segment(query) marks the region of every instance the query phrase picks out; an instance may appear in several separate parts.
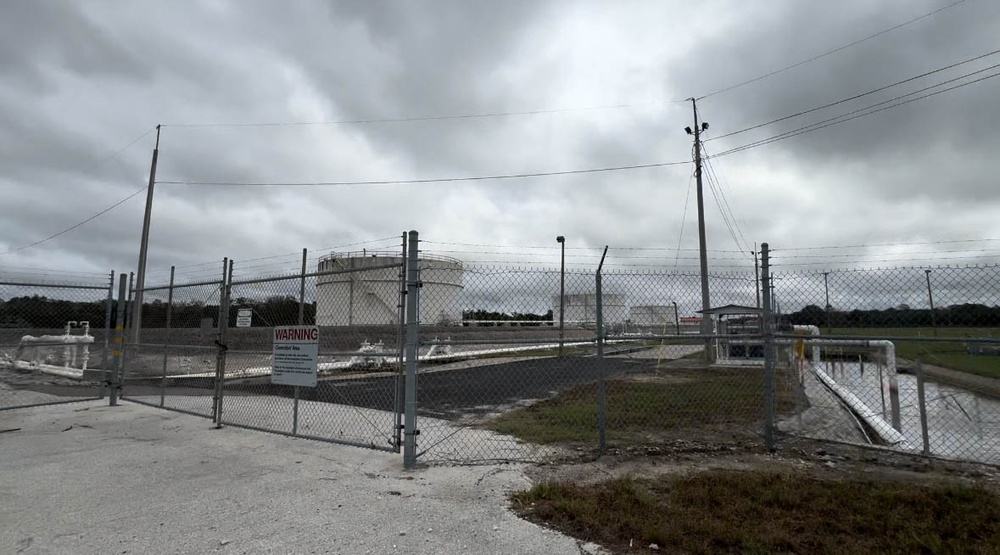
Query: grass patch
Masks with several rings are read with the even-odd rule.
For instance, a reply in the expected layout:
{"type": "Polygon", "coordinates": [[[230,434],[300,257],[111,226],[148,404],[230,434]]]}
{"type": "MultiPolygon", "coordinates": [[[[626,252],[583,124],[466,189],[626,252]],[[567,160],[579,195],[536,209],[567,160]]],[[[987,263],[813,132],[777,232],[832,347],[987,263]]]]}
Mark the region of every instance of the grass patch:
{"type": "MultiPolygon", "coordinates": [[[[627,379],[610,380],[606,382],[607,437],[610,442],[634,442],[652,439],[667,431],[683,428],[720,428],[756,425],[764,420],[764,391],[763,370],[758,368],[724,369],[713,368],[704,370],[690,369],[664,370],[627,379]]],[[[550,399],[500,415],[486,425],[490,429],[536,443],[593,442],[598,436],[598,384],[591,383],[569,389],[550,399]]],[[[776,406],[779,413],[791,411],[795,404],[794,386],[790,380],[778,379],[776,406]]]]}
{"type": "MultiPolygon", "coordinates": [[[[938,328],[938,337],[955,338],[959,340],[955,342],[938,342],[902,341],[896,342],[896,353],[899,357],[912,360],[920,360],[926,363],[991,378],[1000,378],[1000,356],[972,355],[967,353],[965,346],[960,340],[969,337],[1000,337],[1000,328],[938,328]]],[[[895,337],[935,337],[933,328],[834,328],[831,333],[835,335],[862,336],[876,337],[880,336],[895,337]]]]}
{"type": "Polygon", "coordinates": [[[625,552],[632,541],[635,551],[646,551],[651,542],[667,553],[996,553],[1000,550],[1000,497],[982,488],[955,484],[930,486],[894,481],[889,482],[824,480],[802,473],[719,471],[654,479],[622,478],[584,487],[569,483],[544,483],[512,495],[513,508],[524,518],[560,529],[573,536],[625,552]]]}

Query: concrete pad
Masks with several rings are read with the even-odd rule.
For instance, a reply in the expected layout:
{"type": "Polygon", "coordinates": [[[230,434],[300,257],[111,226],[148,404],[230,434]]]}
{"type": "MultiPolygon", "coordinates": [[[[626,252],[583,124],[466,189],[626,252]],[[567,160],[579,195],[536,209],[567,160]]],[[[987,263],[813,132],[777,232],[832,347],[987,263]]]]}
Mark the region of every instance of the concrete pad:
{"type": "Polygon", "coordinates": [[[576,554],[593,551],[593,547],[519,519],[507,510],[506,493],[530,485],[521,465],[433,467],[404,472],[400,455],[299,439],[229,427],[217,430],[205,419],[135,404],[108,407],[105,400],[0,412],[0,430],[20,430],[0,432],[0,553],[231,553],[405,553],[409,554],[494,553],[533,553],[576,554]]]}

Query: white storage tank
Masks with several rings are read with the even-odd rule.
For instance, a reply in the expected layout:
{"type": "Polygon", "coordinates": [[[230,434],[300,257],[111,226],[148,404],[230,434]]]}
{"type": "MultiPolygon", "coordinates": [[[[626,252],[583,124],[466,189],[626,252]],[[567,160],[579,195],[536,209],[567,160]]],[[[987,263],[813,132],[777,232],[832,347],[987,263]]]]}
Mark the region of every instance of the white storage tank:
{"type": "MultiPolygon", "coordinates": [[[[597,294],[566,294],[563,303],[565,307],[565,317],[564,321],[566,326],[591,327],[596,325],[597,303],[597,294]]],[[[624,295],[618,294],[604,294],[602,304],[604,325],[609,326],[625,322],[628,314],[624,295]]],[[[553,324],[558,325],[560,313],[560,296],[556,294],[553,298],[553,324]]]]}
{"type": "Polygon", "coordinates": [[[639,305],[631,307],[630,314],[630,324],[635,326],[656,328],[668,326],[673,327],[677,324],[677,316],[675,306],[671,305],[639,305]]]}
{"type": "MultiPolygon", "coordinates": [[[[393,325],[399,324],[401,275],[400,267],[405,260],[397,253],[359,253],[335,253],[319,259],[316,291],[316,324],[322,326],[393,325]]],[[[420,323],[431,325],[440,325],[461,321],[456,301],[462,289],[463,269],[461,261],[453,258],[424,254],[419,259],[422,287],[420,293],[420,323]]]]}

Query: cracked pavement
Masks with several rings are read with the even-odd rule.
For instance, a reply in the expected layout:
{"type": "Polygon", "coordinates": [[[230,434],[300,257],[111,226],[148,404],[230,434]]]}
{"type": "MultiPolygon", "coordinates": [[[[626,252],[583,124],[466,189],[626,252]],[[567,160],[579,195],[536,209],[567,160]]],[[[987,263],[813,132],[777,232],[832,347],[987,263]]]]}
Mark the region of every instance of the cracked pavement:
{"type": "Polygon", "coordinates": [[[507,509],[507,493],[531,485],[521,464],[404,469],[399,455],[233,428],[215,429],[208,419],[128,403],[109,408],[104,400],[0,412],[0,428],[13,430],[0,436],[0,499],[0,552],[32,554],[51,553],[227,553],[406,554],[511,553],[594,554],[601,549],[520,519],[507,509]]]}

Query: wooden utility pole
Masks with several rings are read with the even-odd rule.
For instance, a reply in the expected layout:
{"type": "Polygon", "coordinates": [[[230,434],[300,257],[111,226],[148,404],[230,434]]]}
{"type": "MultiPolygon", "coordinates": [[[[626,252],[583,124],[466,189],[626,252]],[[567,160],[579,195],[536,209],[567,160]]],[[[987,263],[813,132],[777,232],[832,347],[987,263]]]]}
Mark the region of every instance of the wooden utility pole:
{"type": "MultiPolygon", "coordinates": [[[[694,121],[693,132],[690,127],[685,130],[694,137],[694,147],[696,190],[697,201],[700,263],[702,307],[702,317],[700,331],[701,335],[708,335],[712,333],[712,325],[711,316],[706,312],[711,308],[708,281],[708,270],[703,192],[701,146],[700,136],[701,132],[708,129],[708,123],[699,121],[695,98],[691,98],[694,121]]],[[[712,361],[711,339],[705,339],[705,352],[706,360],[712,361]]]]}

